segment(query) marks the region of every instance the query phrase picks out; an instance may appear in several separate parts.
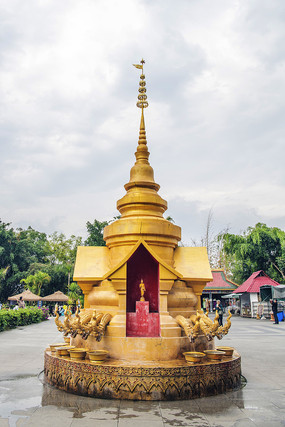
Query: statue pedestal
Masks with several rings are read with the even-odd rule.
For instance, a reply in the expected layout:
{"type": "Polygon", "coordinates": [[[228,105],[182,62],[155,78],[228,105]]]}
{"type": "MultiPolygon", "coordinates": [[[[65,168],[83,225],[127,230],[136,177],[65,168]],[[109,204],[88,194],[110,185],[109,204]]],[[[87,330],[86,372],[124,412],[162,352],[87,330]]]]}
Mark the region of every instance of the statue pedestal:
{"type": "Polygon", "coordinates": [[[127,337],[160,337],[160,332],[159,313],[149,313],[149,301],[136,301],[136,312],[126,312],[126,333],[127,337]]]}

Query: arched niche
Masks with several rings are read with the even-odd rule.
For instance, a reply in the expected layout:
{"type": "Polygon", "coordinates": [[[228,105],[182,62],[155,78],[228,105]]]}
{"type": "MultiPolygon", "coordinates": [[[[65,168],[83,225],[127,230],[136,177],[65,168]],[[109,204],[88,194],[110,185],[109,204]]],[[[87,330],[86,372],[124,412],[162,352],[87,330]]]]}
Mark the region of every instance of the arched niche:
{"type": "Polygon", "coordinates": [[[126,326],[127,336],[160,336],[159,315],[159,264],[143,245],[142,243],[129,259],[127,262],[127,293],[126,297],[127,307],[127,322],[126,326]],[[140,303],[141,292],[140,291],[140,285],[142,279],[145,286],[145,291],[144,296],[145,300],[145,304],[140,303]]]}

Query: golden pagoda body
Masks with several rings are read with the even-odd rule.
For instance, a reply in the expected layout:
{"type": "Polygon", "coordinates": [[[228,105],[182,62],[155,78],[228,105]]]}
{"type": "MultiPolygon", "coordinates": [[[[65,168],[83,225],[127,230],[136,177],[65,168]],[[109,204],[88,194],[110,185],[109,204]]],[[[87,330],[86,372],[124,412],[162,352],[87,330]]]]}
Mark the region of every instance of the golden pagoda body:
{"type": "MultiPolygon", "coordinates": [[[[208,381],[212,378],[222,384],[223,367],[213,369],[206,362],[199,374],[184,362],[183,352],[214,349],[214,336],[220,338],[227,333],[230,326],[230,318],[224,327],[219,327],[217,316],[214,322],[201,312],[200,297],[207,282],[213,280],[205,247],[184,247],[177,245],[181,239],[181,228],[162,217],[167,208],[167,202],[158,194],[159,186],[154,179],[154,173],[149,161],[144,118],[144,109],[148,106],[143,61],[135,67],[141,69],[139,92],[137,105],[141,110],[141,116],[138,145],[135,155],[136,161],[130,172],[130,180],[125,186],[126,194],[116,203],[121,217],[104,228],[105,247],[78,247],[73,280],[78,283],[84,294],[84,309],[73,318],[67,312],[63,323],[56,317],[57,327],[66,335],[71,334],[71,345],[91,351],[106,350],[110,356],[107,365],[96,366],[93,376],[80,366],[73,366],[73,362],[60,360],[62,367],[46,352],[46,377],[49,382],[61,388],[82,394],[105,397],[148,400],[174,398],[189,398],[210,394],[211,383],[201,386],[202,370],[208,381]],[[193,376],[192,385],[189,389],[190,370],[193,376]]],[[[236,357],[230,375],[232,389],[240,383],[240,358],[236,357]]]]}
{"type": "Polygon", "coordinates": [[[165,360],[176,359],[181,352],[189,347],[189,340],[182,336],[182,330],[175,320],[176,315],[191,316],[200,308],[200,296],[206,283],[212,280],[211,270],[209,265],[206,248],[190,247],[179,247],[178,244],[181,239],[181,228],[164,218],[163,215],[167,208],[167,203],[158,193],[160,186],[155,182],[153,169],[150,164],[145,130],[144,109],[148,106],[145,85],[145,78],[142,67],[137,107],[141,108],[141,118],[138,145],[135,155],[136,161],[130,172],[130,181],[125,185],[126,193],[116,204],[122,217],[104,228],[104,238],[107,247],[79,247],[75,265],[74,278],[84,292],[84,308],[110,313],[112,317],[101,345],[110,352],[110,356],[116,358],[154,360],[165,360]],[[130,324],[133,318],[130,314],[136,311],[136,301],[139,301],[140,290],[139,285],[142,279],[146,285],[145,298],[149,303],[150,315],[155,314],[158,318],[155,336],[143,336],[135,337],[130,324]]]}

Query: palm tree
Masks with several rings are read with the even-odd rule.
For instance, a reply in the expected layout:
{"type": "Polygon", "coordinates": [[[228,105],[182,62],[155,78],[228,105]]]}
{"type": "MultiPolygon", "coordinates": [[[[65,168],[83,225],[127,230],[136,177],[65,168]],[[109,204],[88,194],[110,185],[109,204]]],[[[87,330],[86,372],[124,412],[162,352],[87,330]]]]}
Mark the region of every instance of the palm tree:
{"type": "Polygon", "coordinates": [[[70,301],[72,305],[76,305],[78,299],[82,299],[79,297],[82,297],[82,293],[81,289],[77,283],[75,282],[71,282],[69,288],[68,296],[69,296],[70,301]]]}
{"type": "Polygon", "coordinates": [[[26,279],[22,279],[21,282],[26,284],[26,288],[30,289],[31,291],[37,295],[40,295],[41,289],[43,284],[48,283],[50,282],[51,278],[48,274],[41,271],[37,271],[34,275],[29,275],[26,279]]]}

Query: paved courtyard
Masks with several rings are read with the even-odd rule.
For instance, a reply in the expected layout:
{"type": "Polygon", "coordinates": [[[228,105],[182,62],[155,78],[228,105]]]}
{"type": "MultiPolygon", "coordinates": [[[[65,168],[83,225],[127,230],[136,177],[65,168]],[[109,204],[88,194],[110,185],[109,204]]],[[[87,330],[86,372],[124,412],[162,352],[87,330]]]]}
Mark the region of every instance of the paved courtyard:
{"type": "Polygon", "coordinates": [[[58,333],[53,320],[0,333],[0,427],[16,426],[55,427],[83,427],[87,426],[110,427],[144,426],[153,427],[188,426],[207,427],[246,427],[251,426],[270,427],[285,426],[285,321],[276,326],[269,320],[260,321],[253,319],[234,317],[232,321],[232,327],[228,335],[219,344],[234,346],[242,356],[242,372],[247,381],[246,386],[239,391],[217,396],[187,401],[165,402],[138,402],[95,399],[82,397],[66,393],[43,384],[43,351],[50,343],[62,341],[62,335],[58,333]]]}

